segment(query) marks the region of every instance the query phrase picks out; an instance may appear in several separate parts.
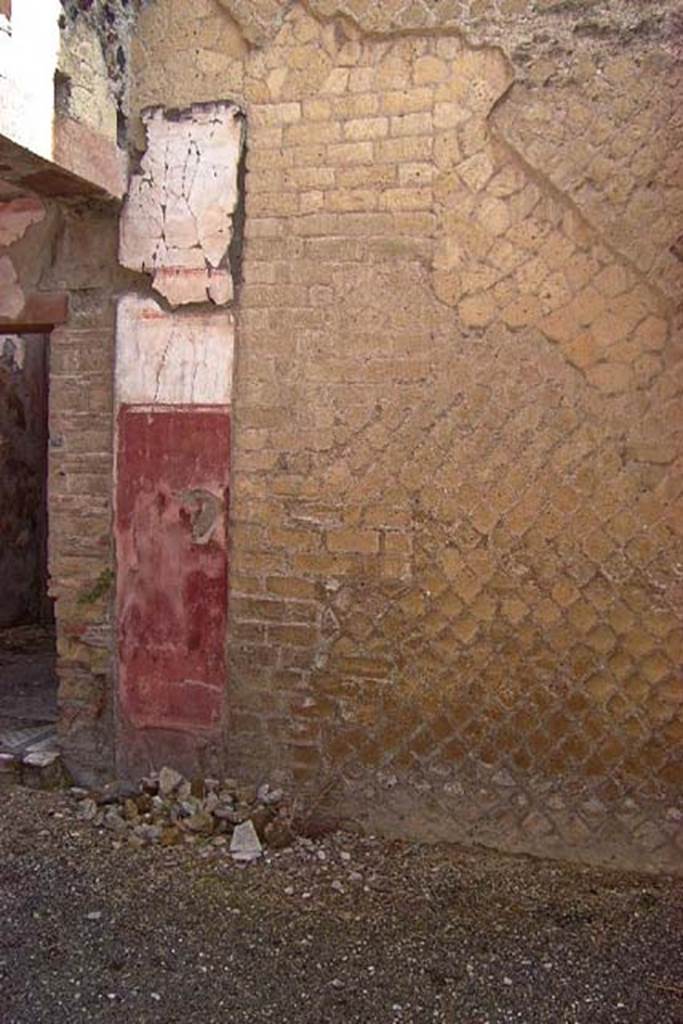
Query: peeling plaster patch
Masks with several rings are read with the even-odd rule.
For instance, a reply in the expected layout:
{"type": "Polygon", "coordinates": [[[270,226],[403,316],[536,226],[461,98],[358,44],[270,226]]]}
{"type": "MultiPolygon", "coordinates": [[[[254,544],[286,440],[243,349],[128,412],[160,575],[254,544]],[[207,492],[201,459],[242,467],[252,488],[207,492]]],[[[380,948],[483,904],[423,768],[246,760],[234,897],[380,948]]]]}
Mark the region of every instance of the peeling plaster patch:
{"type": "Polygon", "coordinates": [[[1,256],[0,261],[0,316],[10,319],[16,318],[24,307],[25,297],[18,283],[18,279],[12,262],[8,256],[1,256]]]}
{"type": "Polygon", "coordinates": [[[121,404],[202,405],[229,405],[231,395],[234,336],[234,319],[229,311],[204,313],[167,313],[151,298],[128,295],[119,300],[117,321],[117,399],[121,404]]]}
{"type": "Polygon", "coordinates": [[[45,217],[45,209],[41,201],[31,196],[22,196],[0,204],[0,246],[6,247],[21,239],[31,225],[40,221],[45,217]]]}
{"type": "Polygon", "coordinates": [[[224,504],[221,498],[206,489],[196,489],[192,491],[184,492],[180,497],[182,506],[189,514],[191,522],[191,529],[193,541],[197,544],[205,545],[211,541],[214,533],[221,519],[224,504]]]}
{"type": "Polygon", "coordinates": [[[121,221],[120,261],[129,269],[153,273],[153,286],[174,306],[210,300],[219,306],[230,302],[233,294],[232,281],[228,268],[228,252],[233,232],[233,216],[238,200],[238,168],[242,146],[242,114],[234,104],[224,103],[198,104],[178,113],[156,108],[143,114],[147,138],[147,149],[141,163],[141,171],[132,178],[121,221]]]}

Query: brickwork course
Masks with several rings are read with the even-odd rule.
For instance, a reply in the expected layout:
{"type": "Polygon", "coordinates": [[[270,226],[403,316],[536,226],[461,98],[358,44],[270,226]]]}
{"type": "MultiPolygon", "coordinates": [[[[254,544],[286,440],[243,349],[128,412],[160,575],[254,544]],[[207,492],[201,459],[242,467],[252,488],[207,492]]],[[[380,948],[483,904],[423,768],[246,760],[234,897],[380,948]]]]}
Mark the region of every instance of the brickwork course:
{"type": "MultiPolygon", "coordinates": [[[[236,332],[231,418],[229,675],[223,766],[257,781],[277,771],[326,812],[393,835],[491,845],[501,849],[668,871],[681,865],[681,400],[680,371],[683,197],[679,98],[683,77],[680,15],[673,0],[434,0],[250,0],[151,0],[140,8],[131,46],[126,97],[130,147],[144,150],[143,109],[232,101],[245,114],[245,213],[234,307],[236,332]]],[[[112,300],[135,277],[114,270],[113,240],[100,291],[62,279],[79,297],[77,317],[53,339],[59,377],[51,429],[65,444],[53,459],[52,569],[60,627],[65,742],[94,768],[113,756],[116,656],[111,619],[112,300]]],[[[43,286],[58,286],[53,268],[43,286]]]]}

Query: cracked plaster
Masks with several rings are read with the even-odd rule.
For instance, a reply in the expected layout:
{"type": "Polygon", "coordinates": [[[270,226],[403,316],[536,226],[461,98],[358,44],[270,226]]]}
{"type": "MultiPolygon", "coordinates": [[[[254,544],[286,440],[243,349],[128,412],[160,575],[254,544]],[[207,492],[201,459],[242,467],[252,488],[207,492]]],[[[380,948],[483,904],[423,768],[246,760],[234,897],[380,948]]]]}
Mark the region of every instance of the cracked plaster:
{"type": "Polygon", "coordinates": [[[238,200],[237,176],[242,144],[242,115],[233,103],[196,104],[178,115],[158,108],[144,114],[148,146],[139,173],[133,176],[121,220],[120,261],[128,269],[153,273],[153,286],[173,306],[210,301],[217,305],[226,305],[233,299],[233,284],[228,261],[228,252],[233,234],[233,216],[238,200]]]}
{"type": "Polygon", "coordinates": [[[229,405],[231,392],[234,322],[231,313],[227,311],[198,314],[183,312],[168,313],[154,299],[131,294],[123,297],[119,302],[117,322],[117,398],[121,404],[198,405],[229,405]]]}

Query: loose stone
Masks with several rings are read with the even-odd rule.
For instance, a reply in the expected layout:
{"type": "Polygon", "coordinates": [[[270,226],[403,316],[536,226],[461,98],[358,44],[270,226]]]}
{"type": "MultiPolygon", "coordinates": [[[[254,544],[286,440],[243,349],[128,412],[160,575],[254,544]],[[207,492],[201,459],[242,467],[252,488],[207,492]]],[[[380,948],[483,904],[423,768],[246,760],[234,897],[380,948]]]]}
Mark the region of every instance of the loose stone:
{"type": "Polygon", "coordinates": [[[244,862],[248,862],[259,859],[262,855],[262,846],[253,824],[250,819],[248,821],[236,826],[232,836],[230,851],[232,856],[235,861],[244,862]]]}

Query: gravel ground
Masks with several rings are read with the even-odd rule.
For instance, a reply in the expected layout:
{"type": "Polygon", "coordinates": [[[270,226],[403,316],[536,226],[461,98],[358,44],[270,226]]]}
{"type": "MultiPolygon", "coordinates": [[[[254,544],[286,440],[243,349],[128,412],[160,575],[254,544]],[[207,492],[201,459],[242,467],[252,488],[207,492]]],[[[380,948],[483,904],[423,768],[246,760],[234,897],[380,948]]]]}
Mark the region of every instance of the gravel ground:
{"type": "Polygon", "coordinates": [[[618,874],[454,848],[391,843],[344,832],[304,841],[244,869],[233,864],[224,849],[208,845],[137,849],[113,845],[112,836],[80,821],[70,797],[13,788],[0,794],[0,1024],[66,1024],[125,1021],[129,1024],[262,1024],[395,1024],[438,1022],[454,1024],[682,1024],[683,986],[676,961],[683,920],[683,886],[669,879],[618,874]]]}

